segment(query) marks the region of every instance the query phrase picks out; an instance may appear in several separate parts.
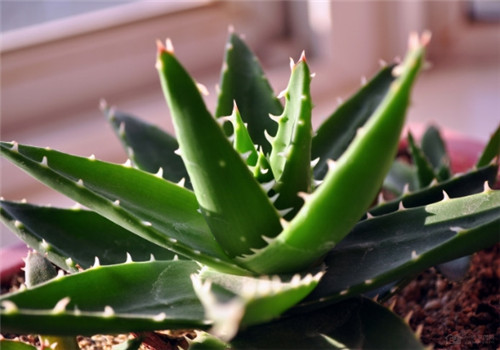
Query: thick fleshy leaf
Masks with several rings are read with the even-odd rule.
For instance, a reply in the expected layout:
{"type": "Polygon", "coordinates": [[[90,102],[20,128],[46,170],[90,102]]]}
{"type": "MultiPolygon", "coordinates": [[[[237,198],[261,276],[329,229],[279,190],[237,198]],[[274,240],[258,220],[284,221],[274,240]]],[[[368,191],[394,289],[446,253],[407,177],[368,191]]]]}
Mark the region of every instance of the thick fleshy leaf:
{"type": "Polygon", "coordinates": [[[399,197],[395,199],[387,201],[383,200],[368,211],[373,215],[380,215],[392,212],[397,211],[401,202],[405,208],[411,208],[426,205],[441,200],[444,190],[450,198],[465,196],[472,194],[479,193],[484,189],[485,181],[493,188],[498,170],[498,165],[489,165],[479,169],[475,169],[465,174],[459,174],[446,181],[433,184],[426,188],[403,194],[399,197]]]}
{"type": "Polygon", "coordinates": [[[128,166],[108,163],[89,158],[78,157],[48,149],[19,145],[15,143],[0,143],[0,150],[5,157],[37,179],[130,231],[158,245],[201,262],[231,271],[242,271],[238,267],[234,266],[213,238],[201,214],[197,211],[199,207],[195,197],[191,191],[151,174],[128,166]]]}
{"type": "Polygon", "coordinates": [[[397,196],[401,196],[404,192],[407,185],[409,189],[414,189],[418,187],[416,179],[415,171],[414,167],[404,161],[401,161],[396,159],[392,165],[384,181],[383,186],[384,189],[389,191],[397,196]]]}
{"type": "Polygon", "coordinates": [[[479,167],[485,166],[491,162],[496,158],[498,163],[500,157],[500,125],[492,135],[488,143],[483,152],[479,158],[476,166],[479,167]]]}
{"type": "Polygon", "coordinates": [[[25,265],[24,269],[25,273],[25,285],[29,288],[47,281],[57,276],[58,273],[56,267],[53,266],[50,261],[41,254],[35,251],[29,251],[27,256],[25,259],[25,265]]]}
{"type": "Polygon", "coordinates": [[[447,199],[422,207],[401,210],[395,213],[379,216],[361,221],[348,236],[327,255],[324,263],[328,266],[327,272],[316,289],[311,294],[303,305],[313,306],[319,302],[330,302],[353,295],[357,295],[376,288],[398,279],[421,271],[437,264],[464,256],[488,247],[500,241],[498,230],[500,223],[500,191],[488,190],[482,193],[454,199],[447,199]]]}
{"type": "Polygon", "coordinates": [[[440,132],[435,126],[429,126],[422,137],[421,144],[421,149],[432,166],[439,182],[449,179],[451,177],[450,160],[445,143],[441,136],[440,132]]]}
{"type": "Polygon", "coordinates": [[[142,170],[155,174],[161,171],[162,177],[167,180],[176,183],[184,179],[186,188],[191,188],[189,177],[181,157],[175,153],[179,147],[176,138],[154,125],[141,120],[135,117],[113,109],[104,107],[103,112],[107,117],[115,132],[122,143],[129,157],[135,166],[142,170]]]}
{"type": "Polygon", "coordinates": [[[195,339],[188,339],[189,346],[188,350],[226,350],[231,349],[230,345],[218,338],[207,332],[201,331],[197,331],[195,339]]]}
{"type": "Polygon", "coordinates": [[[416,143],[411,133],[408,134],[408,139],[410,151],[412,158],[416,171],[415,173],[417,181],[414,181],[419,185],[414,189],[419,189],[427,187],[436,177],[434,170],[431,164],[422,150],[416,143]]]}
{"type": "Polygon", "coordinates": [[[1,205],[0,210],[1,219],[14,233],[31,247],[37,251],[45,254],[50,261],[66,271],[77,271],[77,265],[85,269],[91,266],[97,257],[103,265],[115,264],[125,261],[128,253],[134,261],[144,261],[149,260],[152,254],[157,260],[171,260],[176,254],[168,250],[138,236],[94,212],[78,208],[68,209],[40,206],[16,202],[0,201],[1,205]]]}
{"type": "MultiPolygon", "coordinates": [[[[58,273],[55,267],[43,255],[36,252],[30,251],[25,260],[25,283],[28,289],[57,277],[58,273]]],[[[43,335],[39,335],[39,342],[45,347],[55,350],[80,350],[75,336],[63,336],[43,335]]]]}
{"type": "Polygon", "coordinates": [[[192,277],[194,288],[200,300],[205,307],[206,315],[215,323],[211,332],[227,340],[231,339],[236,333],[240,327],[263,323],[277,317],[300,301],[315,288],[323,275],[323,271],[301,275],[266,276],[254,277],[223,274],[205,267],[199,274],[192,277]]]}
{"type": "Polygon", "coordinates": [[[108,266],[97,266],[80,273],[60,277],[30,289],[0,296],[2,306],[0,317],[3,332],[52,334],[57,335],[86,335],[160,329],[193,328],[206,329],[209,324],[205,318],[203,308],[195,294],[189,276],[197,271],[199,267],[194,261],[169,261],[133,262],[108,266]]]}
{"type": "Polygon", "coordinates": [[[232,136],[234,148],[240,153],[245,160],[248,165],[253,167],[257,165],[258,157],[258,153],[256,148],[251,138],[247,128],[247,124],[243,122],[242,117],[235,102],[232,114],[226,118],[232,124],[233,128],[233,132],[232,136]]]}
{"type": "Polygon", "coordinates": [[[8,340],[4,339],[0,339],[0,348],[3,350],[36,350],[38,349],[34,346],[18,341],[8,340]]]}
{"type": "Polygon", "coordinates": [[[163,90],[170,109],[182,156],[191,179],[195,193],[203,215],[216,239],[229,256],[250,253],[250,249],[265,246],[262,235],[274,236],[281,231],[278,213],[240,155],[229,142],[220,126],[207,109],[196,84],[174,56],[173,51],[159,45],[157,66],[163,90]]]}
{"type": "Polygon", "coordinates": [[[368,299],[357,298],[341,302],[317,311],[282,318],[274,322],[253,327],[243,330],[231,341],[232,349],[238,350],[249,349],[326,349],[425,349],[417,337],[403,319],[382,306],[368,299]]]}
{"type": "Polygon", "coordinates": [[[269,114],[276,115],[281,114],[283,108],[280,102],[276,97],[256,57],[240,37],[234,33],[230,33],[226,47],[225,57],[220,80],[220,91],[215,113],[215,117],[227,116],[231,114],[235,100],[244,122],[248,123],[248,129],[254,143],[262,147],[265,154],[269,153],[271,148],[265,137],[265,130],[268,134],[275,135],[278,126],[269,118],[269,114]]]}
{"type": "Polygon", "coordinates": [[[243,258],[239,261],[251,270],[261,273],[281,273],[302,270],[314,263],[345,237],[364,214],[375,198],[392,163],[397,150],[401,131],[403,126],[411,88],[422,63],[426,38],[419,41],[418,37],[413,37],[406,59],[396,72],[400,75],[392,84],[387,94],[368,122],[360,129],[349,147],[335,163],[329,162],[330,168],[322,184],[311,194],[303,194],[305,203],[295,217],[285,227],[282,233],[275,238],[269,240],[269,244],[252,255],[243,258]],[[288,258],[294,256],[293,262],[288,258]]]}
{"type": "Polygon", "coordinates": [[[282,93],[285,99],[285,108],[283,114],[275,117],[278,124],[277,134],[271,138],[272,149],[269,157],[269,161],[276,183],[274,190],[279,194],[274,204],[279,210],[293,209],[284,217],[293,218],[303,203],[303,199],[298,196],[298,192],[310,193],[312,189],[311,146],[312,132],[311,116],[312,108],[310,89],[311,77],[304,53],[298,62],[292,66],[290,80],[286,90],[282,93]]]}
{"type": "Polygon", "coordinates": [[[357,131],[372,115],[386,95],[391,85],[395,78],[392,73],[394,65],[390,65],[385,67],[353,96],[338,107],[336,111],[332,114],[321,124],[313,138],[312,143],[312,159],[319,158],[319,162],[314,168],[314,177],[319,180],[323,178],[328,169],[327,164],[328,159],[337,160],[347,148],[355,136],[357,131]]]}

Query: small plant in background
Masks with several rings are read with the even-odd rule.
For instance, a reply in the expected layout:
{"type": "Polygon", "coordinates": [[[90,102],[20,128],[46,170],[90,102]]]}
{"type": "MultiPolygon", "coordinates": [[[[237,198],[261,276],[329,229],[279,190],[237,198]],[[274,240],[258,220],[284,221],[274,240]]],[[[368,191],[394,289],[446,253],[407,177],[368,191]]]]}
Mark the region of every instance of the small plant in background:
{"type": "MultiPolygon", "coordinates": [[[[29,245],[65,272],[0,298],[2,332],[57,335],[41,338],[63,343],[69,336],[133,332],[141,336],[120,348],[136,348],[158,329],[196,329],[196,338],[187,340],[189,349],[320,348],[423,348],[404,321],[364,295],[371,292],[388,293],[391,284],[431,266],[461,257],[497,243],[500,220],[500,192],[492,190],[496,177],[500,134],[498,129],[473,170],[452,176],[446,152],[438,131],[430,128],[419,146],[410,138],[411,164],[395,159],[413,84],[421,65],[430,34],[411,35],[408,54],[402,64],[386,66],[338,109],[313,133],[311,122],[312,102],[309,88],[312,76],[304,53],[291,67],[289,86],[276,98],[255,56],[236,34],[231,33],[227,44],[215,117],[207,110],[200,91],[204,89],[194,81],[177,60],[171,43],[158,44],[157,68],[173,121],[176,137],[138,119],[103,105],[103,110],[131,159],[122,165],[98,161],[93,155],[87,158],[11,142],[1,142],[2,155],[39,180],[76,201],[80,205],[66,209],[1,200],[1,220],[29,245]],[[391,192],[391,201],[378,194],[391,192]]],[[[2,346],[14,346],[4,339],[2,346]]]]}

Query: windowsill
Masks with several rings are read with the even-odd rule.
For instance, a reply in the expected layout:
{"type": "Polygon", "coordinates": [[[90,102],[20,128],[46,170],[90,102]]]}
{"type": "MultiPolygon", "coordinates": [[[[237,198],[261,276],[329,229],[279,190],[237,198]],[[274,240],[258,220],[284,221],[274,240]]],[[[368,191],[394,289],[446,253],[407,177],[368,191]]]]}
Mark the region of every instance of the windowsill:
{"type": "Polygon", "coordinates": [[[9,31],[2,33],[2,53],[6,53],[10,51],[23,49],[52,42],[82,35],[86,35],[116,27],[130,24],[135,22],[142,21],[161,16],[175,14],[181,11],[191,10],[212,5],[214,5],[213,0],[182,1],[169,2],[135,2],[73,16],[66,18],[57,19],[52,21],[9,31]]]}

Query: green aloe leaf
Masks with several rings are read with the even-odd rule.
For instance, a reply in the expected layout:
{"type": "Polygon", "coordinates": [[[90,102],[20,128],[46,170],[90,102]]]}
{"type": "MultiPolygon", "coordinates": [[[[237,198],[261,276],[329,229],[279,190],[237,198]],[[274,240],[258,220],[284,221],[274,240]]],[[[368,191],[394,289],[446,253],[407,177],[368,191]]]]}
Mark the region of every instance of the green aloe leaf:
{"type": "Polygon", "coordinates": [[[0,317],[3,332],[20,333],[33,333],[61,335],[88,335],[104,333],[108,334],[133,331],[148,331],[156,329],[167,329],[190,328],[206,329],[209,325],[205,318],[203,308],[194,292],[189,276],[197,271],[199,267],[194,261],[169,261],[132,262],[108,266],[97,266],[76,274],[58,277],[48,282],[26,290],[1,296],[2,307],[0,317]]]}
{"type": "Polygon", "coordinates": [[[301,300],[315,288],[323,275],[323,271],[316,272],[314,275],[310,273],[302,275],[264,276],[255,277],[224,274],[204,267],[199,274],[192,277],[195,290],[206,311],[207,316],[215,323],[211,332],[227,340],[231,339],[236,333],[240,327],[244,327],[269,321],[278,316],[301,300]]]}
{"type": "Polygon", "coordinates": [[[279,195],[274,205],[281,210],[294,208],[286,217],[293,217],[303,203],[303,199],[298,196],[298,192],[311,193],[311,182],[312,175],[311,162],[311,149],[312,129],[311,118],[312,106],[310,92],[311,76],[304,53],[297,64],[293,64],[289,83],[283,94],[286,102],[284,111],[282,115],[274,117],[278,124],[277,134],[271,138],[272,150],[269,157],[270,166],[277,183],[274,188],[279,195]]]}
{"type": "Polygon", "coordinates": [[[233,256],[250,252],[250,248],[258,248],[265,245],[262,235],[274,236],[281,231],[278,214],[262,188],[248,168],[245,162],[226,137],[222,129],[207,109],[196,84],[174,56],[173,51],[159,45],[157,66],[164,93],[170,109],[182,155],[192,182],[202,213],[214,236],[229,256],[233,256]]]}
{"type": "MultiPolygon", "coordinates": [[[[55,267],[42,255],[37,252],[31,252],[31,250],[25,260],[25,284],[28,289],[57,277],[58,273],[55,267]]],[[[40,334],[38,337],[42,346],[56,350],[80,350],[75,336],[62,336],[44,335],[40,334]]]]}
{"type": "Polygon", "coordinates": [[[409,190],[411,190],[419,187],[418,186],[414,167],[406,162],[396,159],[392,165],[384,181],[383,188],[389,191],[397,196],[401,196],[404,192],[407,185],[409,190]]]}
{"type": "Polygon", "coordinates": [[[252,166],[257,166],[258,157],[258,153],[256,148],[248,132],[247,126],[248,124],[244,123],[236,103],[235,102],[232,114],[226,119],[230,121],[233,126],[233,145],[236,150],[245,158],[247,165],[252,166]]]}
{"type": "Polygon", "coordinates": [[[480,156],[476,165],[478,167],[486,166],[491,162],[497,157],[497,163],[500,156],[500,125],[496,130],[491,136],[487,145],[480,156]]]}
{"type": "Polygon", "coordinates": [[[436,174],[435,174],[431,164],[422,150],[416,143],[411,133],[408,134],[408,139],[410,151],[416,171],[416,175],[418,187],[415,189],[425,188],[436,178],[436,174]]]}
{"type": "Polygon", "coordinates": [[[319,302],[330,302],[369,291],[405,276],[413,274],[440,263],[458,258],[488,247],[500,241],[498,230],[500,223],[500,192],[487,189],[483,193],[452,199],[446,198],[439,202],[416,208],[402,209],[395,213],[378,216],[361,221],[347,237],[329,253],[325,259],[327,271],[317,288],[311,294],[303,305],[313,306],[319,302]]]}
{"type": "Polygon", "coordinates": [[[193,339],[187,339],[189,346],[188,350],[222,350],[231,349],[230,345],[218,338],[207,332],[201,331],[196,331],[196,337],[193,339]]]}
{"type": "Polygon", "coordinates": [[[0,340],[0,348],[3,350],[36,350],[38,349],[34,346],[24,343],[17,341],[7,340],[4,339],[0,340]]]}
{"type": "Polygon", "coordinates": [[[465,196],[481,192],[484,188],[485,182],[487,182],[491,188],[495,182],[498,166],[491,164],[478,169],[474,169],[466,173],[456,175],[448,180],[436,183],[426,188],[403,194],[399,197],[395,199],[387,201],[384,200],[369,210],[370,214],[375,215],[380,215],[396,211],[398,211],[401,201],[405,208],[411,208],[426,205],[438,201],[442,198],[444,190],[450,198],[465,196]]]}
{"type": "Polygon", "coordinates": [[[140,169],[152,173],[156,173],[161,172],[163,178],[172,182],[176,183],[184,179],[186,188],[191,188],[189,177],[181,157],[175,153],[179,147],[178,143],[175,137],[165,132],[155,125],[148,123],[128,114],[104,106],[103,110],[118,137],[121,141],[129,157],[135,166],[140,169]]]}
{"type": "Polygon", "coordinates": [[[67,209],[39,206],[24,203],[1,201],[0,211],[1,219],[17,236],[38,252],[44,253],[49,260],[64,270],[73,272],[77,271],[77,265],[85,269],[91,266],[97,257],[103,265],[114,264],[125,261],[128,253],[134,261],[144,261],[149,260],[152,254],[157,260],[170,260],[174,258],[175,253],[150,242],[112,222],[96,213],[79,208],[67,209]]]}
{"type": "Polygon", "coordinates": [[[323,178],[328,169],[327,164],[328,159],[337,160],[347,148],[355,136],[357,131],[372,115],[386,95],[392,82],[395,78],[392,73],[394,65],[390,65],[383,68],[364,86],[352,97],[338,107],[336,111],[332,114],[321,124],[313,138],[312,143],[312,159],[320,158],[314,169],[314,177],[319,180],[323,178]]]}
{"type": "Polygon", "coordinates": [[[192,259],[230,271],[242,271],[229,260],[212,236],[201,214],[197,211],[199,207],[195,197],[191,191],[151,174],[128,166],[108,163],[89,158],[79,157],[47,149],[9,143],[0,143],[0,150],[5,157],[37,179],[130,231],[156,244],[192,259]]]}
{"type": "Polygon", "coordinates": [[[23,260],[25,260],[25,283],[28,288],[30,288],[34,286],[47,281],[57,276],[58,273],[56,267],[53,266],[50,261],[41,254],[35,251],[29,251],[27,257],[23,260]]]}
{"type": "Polygon", "coordinates": [[[436,175],[437,181],[443,181],[448,179],[451,177],[450,160],[444,140],[443,140],[439,131],[435,126],[429,126],[422,137],[421,144],[421,148],[432,166],[436,175]]]}
{"type": "Polygon", "coordinates": [[[220,80],[220,91],[215,113],[215,117],[227,116],[231,114],[234,101],[238,105],[243,121],[249,124],[249,132],[254,143],[260,145],[266,154],[270,152],[271,148],[265,137],[265,130],[268,134],[275,135],[278,126],[269,118],[269,114],[276,115],[281,114],[283,108],[280,102],[276,97],[256,57],[240,37],[234,33],[230,33],[226,47],[225,57],[220,80]]]}
{"type": "Polygon", "coordinates": [[[398,70],[399,76],[392,84],[387,94],[368,122],[358,131],[357,135],[349,147],[335,163],[330,162],[330,169],[321,185],[312,194],[304,195],[305,203],[295,217],[285,227],[282,233],[274,239],[270,239],[268,246],[255,252],[253,255],[241,258],[240,262],[252,270],[261,273],[270,273],[299,271],[314,263],[345,237],[367,210],[376,196],[385,177],[391,166],[398,147],[400,133],[404,123],[411,87],[416,77],[423,59],[424,45],[417,42],[412,45],[406,58],[398,70]],[[293,262],[287,257],[294,256],[293,262]]]}
{"type": "Polygon", "coordinates": [[[232,349],[238,350],[251,349],[350,349],[424,349],[424,347],[404,320],[382,306],[368,299],[362,298],[355,298],[315,311],[283,318],[273,322],[253,327],[243,330],[231,341],[232,349]]]}

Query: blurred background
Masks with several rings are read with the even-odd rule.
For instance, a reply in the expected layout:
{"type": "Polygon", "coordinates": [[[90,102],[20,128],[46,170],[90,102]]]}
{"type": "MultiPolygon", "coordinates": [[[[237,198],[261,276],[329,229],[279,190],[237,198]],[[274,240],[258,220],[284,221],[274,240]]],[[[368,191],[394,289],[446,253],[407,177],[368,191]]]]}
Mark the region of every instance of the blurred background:
{"type": "MultiPolygon", "coordinates": [[[[1,26],[1,139],[56,149],[84,156],[95,154],[98,159],[123,163],[126,159],[118,141],[98,109],[100,99],[104,98],[109,104],[150,121],[168,130],[172,129],[154,65],[156,53],[155,39],[171,38],[177,55],[193,76],[208,88],[207,104],[213,110],[227,32],[230,25],[246,37],[246,41],[258,55],[276,93],[286,87],[289,75],[289,56],[297,60],[304,49],[312,71],[317,74],[312,84],[315,127],[336,108],[338,98],[345,99],[358,88],[363,76],[369,78],[378,70],[380,59],[389,62],[405,54],[408,33],[430,29],[434,35],[428,53],[430,68],[421,75],[415,88],[408,118],[414,129],[432,123],[484,142],[500,122],[500,1],[469,0],[465,1],[220,1],[148,1],[144,0],[116,1],[11,1],[1,0],[1,26]]],[[[34,203],[71,206],[71,201],[46,188],[3,160],[1,166],[1,195],[8,200],[26,199],[34,203]]],[[[2,224],[0,240],[1,247],[17,241],[2,224]]]]}

